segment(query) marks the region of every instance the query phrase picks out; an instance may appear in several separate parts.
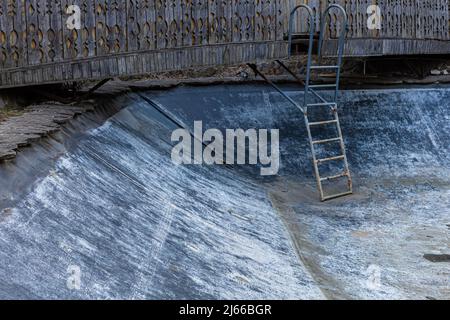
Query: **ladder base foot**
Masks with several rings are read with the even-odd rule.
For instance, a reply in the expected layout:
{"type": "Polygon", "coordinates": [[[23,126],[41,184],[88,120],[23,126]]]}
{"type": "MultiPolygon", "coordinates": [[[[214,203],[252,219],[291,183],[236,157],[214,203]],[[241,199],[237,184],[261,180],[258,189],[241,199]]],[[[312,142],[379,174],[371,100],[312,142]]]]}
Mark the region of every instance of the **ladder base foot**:
{"type": "Polygon", "coordinates": [[[353,193],[353,191],[349,191],[347,192],[346,192],[338,194],[322,197],[321,200],[323,202],[334,199],[350,195],[354,194],[353,193]]]}

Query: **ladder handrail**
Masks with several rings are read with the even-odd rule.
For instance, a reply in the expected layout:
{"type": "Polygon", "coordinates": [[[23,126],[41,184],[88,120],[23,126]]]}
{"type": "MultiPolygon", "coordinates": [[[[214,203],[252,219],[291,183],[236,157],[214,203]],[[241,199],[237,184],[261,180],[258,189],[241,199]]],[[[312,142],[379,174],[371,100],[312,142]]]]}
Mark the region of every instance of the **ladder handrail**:
{"type": "Polygon", "coordinates": [[[292,49],[292,39],[293,31],[294,17],[298,10],[302,9],[306,9],[308,13],[309,17],[309,41],[308,52],[307,71],[305,87],[304,100],[303,106],[306,108],[307,102],[307,95],[309,91],[309,81],[311,72],[312,56],[314,40],[315,23],[315,19],[313,11],[308,5],[304,4],[300,4],[295,7],[291,12],[289,22],[289,40],[288,38],[289,46],[289,57],[291,57],[292,49]]]}
{"type": "Polygon", "coordinates": [[[312,47],[314,39],[314,35],[315,19],[313,11],[308,5],[304,4],[299,4],[301,5],[298,5],[291,11],[289,20],[288,41],[289,46],[288,50],[289,50],[288,54],[290,58],[292,54],[292,42],[294,23],[294,17],[298,10],[302,9],[306,9],[308,13],[309,17],[310,34],[309,41],[309,51],[311,54],[308,54],[308,56],[311,56],[312,54],[312,47]]]}
{"type": "Polygon", "coordinates": [[[345,37],[347,33],[348,21],[348,16],[346,11],[341,5],[337,4],[330,4],[327,8],[323,13],[321,17],[320,32],[319,38],[318,53],[319,58],[321,58],[323,44],[324,38],[325,28],[327,24],[327,16],[331,10],[335,8],[339,10],[343,15],[344,19],[343,24],[339,38],[338,47],[338,66],[342,61],[342,57],[344,49],[345,37]]]}
{"type": "Polygon", "coordinates": [[[337,59],[337,64],[338,68],[336,72],[336,87],[334,96],[334,100],[337,101],[338,97],[340,78],[340,74],[345,43],[345,38],[347,33],[348,21],[348,16],[346,11],[341,5],[337,4],[330,4],[323,13],[321,17],[321,21],[319,41],[318,48],[318,56],[319,62],[322,61],[322,54],[323,44],[324,40],[325,28],[328,22],[327,18],[329,13],[332,9],[336,9],[342,13],[343,19],[343,23],[341,27],[341,31],[338,42],[337,59]]]}

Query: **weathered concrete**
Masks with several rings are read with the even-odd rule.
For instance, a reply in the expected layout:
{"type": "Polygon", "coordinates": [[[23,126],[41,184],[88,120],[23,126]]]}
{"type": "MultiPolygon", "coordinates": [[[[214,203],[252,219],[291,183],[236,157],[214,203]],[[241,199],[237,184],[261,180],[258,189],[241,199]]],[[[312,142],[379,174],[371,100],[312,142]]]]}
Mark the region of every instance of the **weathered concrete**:
{"type": "MultiPolygon", "coordinates": [[[[203,120],[205,128],[281,128],[282,169],[279,177],[261,178],[255,167],[175,166],[170,159],[170,135],[175,126],[132,92],[114,102],[126,108],[101,127],[76,138],[71,148],[63,149],[50,171],[32,183],[22,195],[14,197],[2,209],[0,227],[0,296],[6,298],[290,298],[298,299],[349,298],[450,298],[449,267],[446,257],[450,251],[449,125],[448,113],[450,93],[448,89],[423,90],[349,91],[343,93],[341,116],[351,167],[355,177],[356,192],[354,196],[322,204],[317,199],[302,115],[265,86],[242,85],[175,89],[171,91],[148,92],[147,97],[158,102],[179,121],[191,126],[194,120],[203,120]],[[81,269],[81,290],[69,290],[66,285],[68,277],[67,268],[76,265],[81,269]],[[380,270],[380,281],[368,281],[375,278],[380,270]]],[[[297,99],[302,95],[291,86],[291,94],[297,99]]],[[[8,171],[16,162],[20,172],[19,158],[8,165],[8,171]]]]}

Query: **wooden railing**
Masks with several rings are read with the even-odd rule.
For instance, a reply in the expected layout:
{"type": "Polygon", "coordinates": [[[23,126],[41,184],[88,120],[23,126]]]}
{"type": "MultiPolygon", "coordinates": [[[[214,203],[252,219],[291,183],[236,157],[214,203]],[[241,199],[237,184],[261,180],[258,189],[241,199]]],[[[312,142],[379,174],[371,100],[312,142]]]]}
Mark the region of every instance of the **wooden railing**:
{"type": "Polygon", "coordinates": [[[130,75],[211,65],[224,65],[270,58],[276,58],[286,55],[287,47],[283,41],[285,5],[284,0],[258,0],[254,1],[238,0],[225,1],[221,0],[0,0],[0,87],[70,80],[101,78],[107,76],[130,75]],[[80,10],[81,29],[73,28],[72,20],[77,8],[80,10]]]}
{"type": "MultiPolygon", "coordinates": [[[[448,0],[334,0],[289,0],[289,6],[291,7],[299,3],[306,3],[311,7],[316,15],[316,30],[319,31],[319,16],[329,4],[336,3],[344,7],[349,17],[349,27],[348,38],[352,39],[361,38],[376,38],[417,39],[450,40],[449,19],[449,11],[450,5],[448,0]],[[372,30],[366,27],[370,15],[367,11],[367,8],[372,5],[377,5],[380,9],[381,17],[381,30],[372,30]]],[[[334,35],[340,31],[340,26],[333,22],[337,21],[334,17],[330,17],[332,22],[329,28],[329,32],[334,35]]],[[[305,19],[304,15],[300,15],[297,21],[299,28],[305,28],[305,19]]]]}
{"type": "MultiPolygon", "coordinates": [[[[5,87],[130,75],[138,75],[154,72],[218,65],[227,65],[283,57],[287,55],[286,35],[288,14],[295,4],[306,2],[311,5],[317,17],[330,3],[339,3],[348,11],[350,22],[346,52],[355,55],[374,54],[403,54],[409,50],[424,53],[440,53],[447,48],[442,41],[449,41],[449,0],[252,0],[43,0],[0,0],[0,87],[5,87]],[[367,7],[372,4],[380,5],[383,17],[381,30],[368,30],[367,25],[367,7]],[[79,8],[80,28],[73,28],[70,20],[77,11],[72,8],[79,8]],[[384,47],[373,39],[383,41],[384,47]]],[[[332,21],[328,30],[331,38],[341,27],[332,21]]],[[[300,14],[298,28],[303,27],[300,14]]]]}

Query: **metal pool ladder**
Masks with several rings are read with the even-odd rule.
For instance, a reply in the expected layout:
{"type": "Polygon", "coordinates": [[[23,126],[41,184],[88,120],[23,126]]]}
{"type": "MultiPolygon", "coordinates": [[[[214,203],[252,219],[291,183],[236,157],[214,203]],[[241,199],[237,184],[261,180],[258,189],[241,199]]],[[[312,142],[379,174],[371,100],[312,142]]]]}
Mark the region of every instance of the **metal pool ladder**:
{"type": "Polygon", "coordinates": [[[339,5],[335,4],[330,5],[322,15],[320,25],[320,35],[318,49],[318,65],[313,65],[312,60],[314,40],[315,19],[312,9],[306,5],[302,4],[295,7],[290,14],[289,31],[288,37],[289,47],[289,57],[292,53],[292,48],[293,28],[295,15],[300,9],[304,9],[308,12],[309,18],[309,37],[308,58],[306,72],[306,82],[301,79],[282,62],[278,60],[275,61],[295,78],[299,82],[304,86],[304,95],[303,106],[301,106],[258,70],[256,65],[249,64],[256,74],[260,76],[265,80],[281,94],[292,104],[296,106],[304,115],[313,161],[314,170],[320,195],[321,201],[325,201],[349,195],[353,193],[353,189],[352,180],[347,157],[346,150],[338,114],[338,103],[339,87],[341,67],[348,21],[348,17],[344,8],[339,5]],[[336,9],[342,12],[343,21],[341,24],[341,32],[338,40],[337,65],[322,65],[322,54],[325,29],[327,22],[327,18],[331,9],[336,9]],[[316,70],[334,70],[336,74],[335,82],[331,84],[311,84],[311,72],[316,70]],[[330,120],[317,121],[311,122],[308,111],[310,108],[324,107],[330,108],[334,118],[330,120]],[[331,194],[325,194],[324,190],[323,183],[334,181],[343,177],[347,177],[347,190],[331,194]],[[324,158],[318,158],[317,146],[332,143],[339,143],[340,154],[332,157],[324,158]],[[344,169],[342,173],[331,176],[322,177],[320,167],[325,163],[342,161],[344,169]],[[325,139],[314,139],[311,128],[316,127],[324,127],[327,126],[335,126],[337,134],[336,137],[325,139]],[[327,100],[315,89],[330,89],[334,90],[331,100],[327,100]],[[310,96],[313,96],[321,102],[316,103],[309,103],[310,96]]]}

